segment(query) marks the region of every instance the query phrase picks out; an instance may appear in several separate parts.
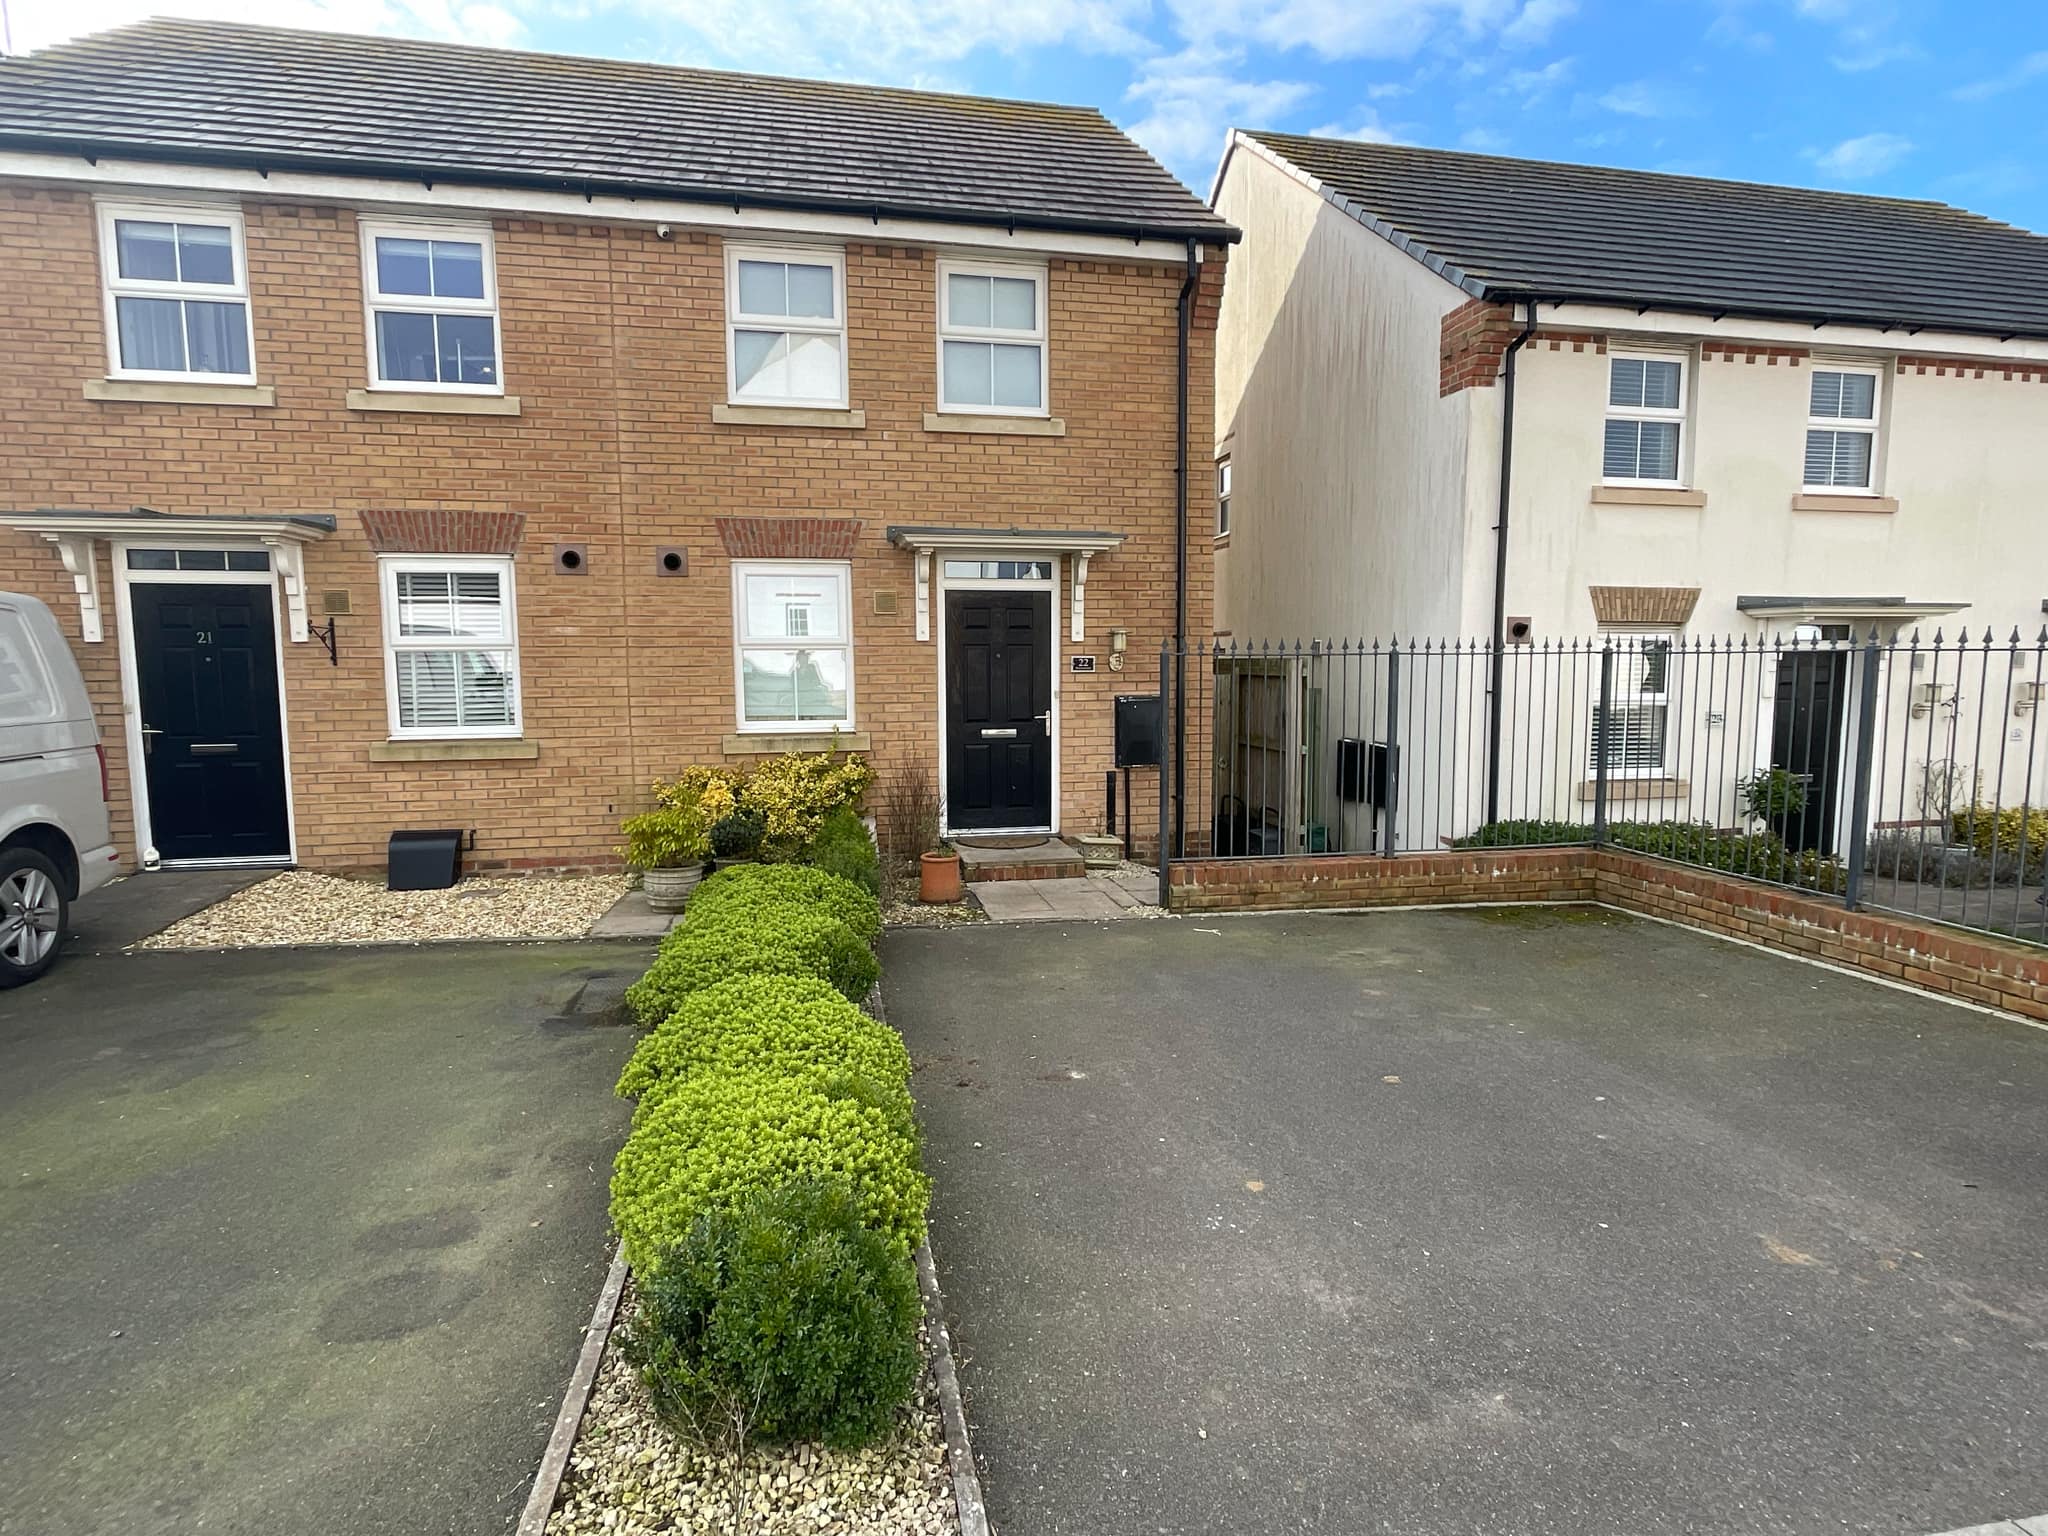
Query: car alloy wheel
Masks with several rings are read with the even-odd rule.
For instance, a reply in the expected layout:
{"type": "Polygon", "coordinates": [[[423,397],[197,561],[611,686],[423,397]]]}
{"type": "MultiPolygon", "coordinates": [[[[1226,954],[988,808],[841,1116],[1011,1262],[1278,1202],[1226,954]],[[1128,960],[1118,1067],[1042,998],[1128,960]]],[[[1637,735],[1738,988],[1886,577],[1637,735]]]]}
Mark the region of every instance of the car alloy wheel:
{"type": "Polygon", "coordinates": [[[47,958],[61,937],[61,901],[55,882],[39,868],[21,868],[0,879],[0,956],[25,971],[35,968],[47,958]]]}

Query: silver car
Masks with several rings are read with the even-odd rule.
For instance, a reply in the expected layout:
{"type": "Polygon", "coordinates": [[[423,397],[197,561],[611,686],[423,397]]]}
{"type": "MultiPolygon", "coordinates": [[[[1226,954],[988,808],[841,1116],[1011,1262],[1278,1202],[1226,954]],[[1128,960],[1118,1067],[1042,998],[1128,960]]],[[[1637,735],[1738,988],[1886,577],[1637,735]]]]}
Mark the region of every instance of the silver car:
{"type": "Polygon", "coordinates": [[[73,900],[107,882],[120,871],[110,829],[105,755],[83,677],[51,610],[36,598],[0,592],[0,987],[16,986],[42,975],[56,960],[73,900]]]}

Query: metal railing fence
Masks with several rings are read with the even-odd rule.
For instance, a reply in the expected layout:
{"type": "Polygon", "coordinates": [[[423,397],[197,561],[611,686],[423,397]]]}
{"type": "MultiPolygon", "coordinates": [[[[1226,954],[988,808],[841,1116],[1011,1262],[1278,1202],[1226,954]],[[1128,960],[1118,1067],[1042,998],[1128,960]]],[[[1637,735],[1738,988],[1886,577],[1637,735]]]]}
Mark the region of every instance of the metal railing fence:
{"type": "Polygon", "coordinates": [[[2048,943],[2048,730],[2042,729],[2048,638],[1851,634],[1849,625],[1810,625],[1774,637],[1698,638],[1640,630],[1505,646],[1500,657],[1499,752],[1488,748],[1494,653],[1488,640],[1169,644],[1161,649],[1161,698],[1185,692],[1186,813],[1162,805],[1161,845],[1175,857],[1261,858],[1400,853],[1464,846],[1608,845],[2030,941],[2048,943]]]}

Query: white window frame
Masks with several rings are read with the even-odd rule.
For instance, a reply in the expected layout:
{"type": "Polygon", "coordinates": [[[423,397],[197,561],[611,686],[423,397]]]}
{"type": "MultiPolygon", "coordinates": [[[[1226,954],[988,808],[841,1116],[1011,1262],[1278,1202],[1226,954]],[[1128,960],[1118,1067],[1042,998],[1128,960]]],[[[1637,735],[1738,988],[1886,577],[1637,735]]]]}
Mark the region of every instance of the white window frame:
{"type": "Polygon", "coordinates": [[[728,404],[747,407],[807,409],[847,409],[849,404],[849,344],[845,288],[845,256],[843,248],[823,246],[773,246],[725,244],[726,337],[725,344],[728,404]],[[827,397],[792,397],[742,396],[739,387],[736,352],[738,330],[773,331],[787,334],[835,336],[840,340],[837,394],[827,397]],[[832,274],[835,317],[828,321],[810,317],[747,314],[740,307],[739,264],[743,260],[830,267],[832,274]]]}
{"type": "MultiPolygon", "coordinates": [[[[1666,646],[1662,692],[1650,695],[1638,690],[1626,704],[1618,692],[1612,704],[1617,713],[1630,708],[1661,707],[1664,711],[1659,763],[1632,767],[1611,761],[1607,769],[1608,780],[1645,780],[1674,778],[1676,771],[1673,765],[1675,701],[1672,679],[1673,669],[1682,653],[1683,631],[1680,627],[1652,625],[1640,626],[1606,625],[1599,628],[1598,636],[1602,646],[1615,642],[1618,656],[1632,652],[1638,655],[1653,642],[1666,646]]],[[[1599,701],[1597,688],[1593,702],[1594,711],[1586,749],[1587,773],[1598,774],[1599,766],[1595,751],[1595,734],[1598,728],[1599,701]]]]}
{"type": "Polygon", "coordinates": [[[789,559],[752,559],[732,563],[733,666],[735,719],[737,732],[750,735],[805,735],[854,730],[857,713],[856,695],[857,661],[852,622],[852,563],[848,561],[789,559]],[[749,649],[844,651],[846,659],[846,714],[841,720],[802,720],[750,721],[746,715],[744,687],[744,656],[749,649]],[[805,646],[796,644],[787,636],[752,638],[747,631],[746,578],[766,574],[831,578],[837,583],[840,602],[840,640],[805,646]]]}
{"type": "Polygon", "coordinates": [[[1610,486],[1673,489],[1686,487],[1689,480],[1691,355],[1685,352],[1630,349],[1610,351],[1602,386],[1601,484],[1610,486]],[[1666,422],[1675,424],[1679,433],[1673,479],[1658,479],[1608,476],[1605,469],[1605,422],[1618,419],[1642,422],[1666,422]],[[1622,360],[1674,363],[1679,367],[1679,392],[1677,408],[1620,406],[1611,403],[1613,363],[1622,360]]]}
{"type": "Polygon", "coordinates": [[[1231,502],[1234,473],[1231,454],[1225,453],[1216,459],[1216,496],[1217,502],[1216,535],[1218,539],[1227,538],[1231,532],[1231,502]]]}
{"type": "Polygon", "coordinates": [[[253,332],[253,306],[249,291],[244,220],[240,207],[222,204],[103,203],[97,204],[104,317],[109,378],[227,384],[252,384],[257,380],[257,360],[253,332]],[[121,360],[118,306],[121,297],[237,302],[242,303],[250,368],[244,373],[155,370],[125,367],[121,360]],[[236,282],[228,285],[125,279],[120,276],[116,223],[120,220],[225,225],[229,230],[236,282]]]}
{"type": "Polygon", "coordinates": [[[512,558],[499,556],[411,554],[378,558],[389,737],[393,740],[515,739],[521,737],[524,726],[515,572],[512,558]],[[510,658],[507,669],[511,703],[511,722],[499,726],[401,726],[397,655],[402,650],[500,650],[510,658]],[[485,571],[499,575],[507,633],[503,642],[461,644],[461,637],[402,637],[398,634],[399,610],[397,579],[402,572],[457,573],[485,571]]]}
{"type": "Polygon", "coordinates": [[[434,223],[395,219],[359,219],[361,266],[366,330],[368,389],[380,392],[504,396],[506,365],[504,329],[499,309],[493,226],[478,222],[434,223]],[[376,316],[384,311],[489,317],[492,323],[498,378],[490,384],[446,383],[439,380],[384,380],[380,375],[376,316]],[[484,296],[481,300],[410,294],[383,295],[377,284],[376,241],[379,237],[480,243],[484,296]]]}
{"type": "Polygon", "coordinates": [[[1009,263],[943,258],[937,263],[937,319],[935,391],[938,413],[974,416],[1004,416],[1047,419],[1052,415],[1049,386],[1049,265],[1040,263],[1009,263]],[[948,341],[1036,345],[1040,357],[1039,404],[1036,408],[970,404],[950,404],[945,397],[944,347],[948,341]],[[954,327],[949,315],[949,278],[954,275],[1032,280],[1036,288],[1035,327],[1028,331],[997,327],[954,327]]]}
{"type": "Polygon", "coordinates": [[[1801,479],[1803,493],[1826,495],[1875,494],[1878,485],[1883,411],[1885,402],[1885,370],[1881,365],[1814,358],[1809,360],[1810,372],[1806,381],[1808,412],[1806,430],[1801,437],[1801,479]],[[1804,483],[1808,441],[1814,430],[1867,433],[1870,439],[1869,470],[1864,485],[1804,483]],[[1813,376],[1822,372],[1867,376],[1873,380],[1872,412],[1868,418],[1818,417],[1812,414],[1813,376]]]}

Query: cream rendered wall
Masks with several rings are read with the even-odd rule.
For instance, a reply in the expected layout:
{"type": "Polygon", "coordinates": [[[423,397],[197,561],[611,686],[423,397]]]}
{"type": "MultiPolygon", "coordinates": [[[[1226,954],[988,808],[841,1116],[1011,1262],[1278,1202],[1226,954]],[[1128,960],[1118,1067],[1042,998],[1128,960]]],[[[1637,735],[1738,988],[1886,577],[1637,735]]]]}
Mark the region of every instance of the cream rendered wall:
{"type": "Polygon", "coordinates": [[[1458,513],[1463,503],[1471,393],[1438,398],[1440,323],[1467,296],[1342,213],[1297,179],[1241,144],[1233,153],[1216,197],[1217,210],[1246,233],[1228,268],[1217,342],[1217,431],[1234,460],[1233,536],[1218,549],[1218,627],[1240,641],[1453,631],[1459,616],[1466,544],[1458,513]]]}
{"type": "MultiPolygon", "coordinates": [[[[1594,585],[1698,586],[1702,593],[1689,631],[1711,635],[1758,634],[1763,627],[1735,607],[1738,595],[1891,596],[1969,604],[1962,613],[1938,621],[1952,636],[1959,625],[2036,636],[2048,590],[2048,490],[2037,449],[2048,432],[2048,384],[1908,374],[1888,375],[1878,491],[1900,501],[1897,513],[1792,511],[1800,481],[1812,363],[1700,361],[1697,351],[1685,351],[1691,397],[1689,486],[1707,495],[1705,508],[1594,505],[1590,490],[1599,483],[1609,357],[1536,345],[1521,355],[1508,608],[1534,617],[1539,637],[1589,633],[1595,624],[1588,588],[1594,585]]],[[[1468,598],[1465,623],[1478,634],[1487,623],[1490,586],[1468,598]]],[[[1867,366],[1884,358],[1842,356],[1867,366]]],[[[1617,337],[1610,350],[1632,350],[1617,337]]]]}

